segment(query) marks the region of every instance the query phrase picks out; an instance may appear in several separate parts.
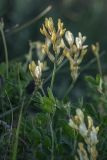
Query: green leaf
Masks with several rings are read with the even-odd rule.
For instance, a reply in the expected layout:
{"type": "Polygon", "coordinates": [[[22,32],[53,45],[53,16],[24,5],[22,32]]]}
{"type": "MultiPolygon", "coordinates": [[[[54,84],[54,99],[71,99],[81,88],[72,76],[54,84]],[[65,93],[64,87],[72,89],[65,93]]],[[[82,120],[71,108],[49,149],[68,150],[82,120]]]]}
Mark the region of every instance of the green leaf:
{"type": "Polygon", "coordinates": [[[43,111],[50,113],[53,113],[55,110],[55,101],[54,103],[53,99],[51,99],[48,97],[42,97],[41,102],[41,104],[43,111]]]}
{"type": "Polygon", "coordinates": [[[48,121],[48,115],[44,113],[38,113],[35,118],[35,126],[37,127],[41,127],[42,129],[45,128],[46,130],[46,126],[48,121]]]}
{"type": "Polygon", "coordinates": [[[51,148],[51,140],[49,136],[44,136],[44,144],[43,142],[44,146],[48,149],[51,148]]]}
{"type": "Polygon", "coordinates": [[[96,80],[91,76],[86,76],[85,79],[90,85],[96,85],[96,80]]]}
{"type": "Polygon", "coordinates": [[[53,95],[52,91],[48,86],[48,90],[47,88],[49,98],[53,100],[54,101],[55,101],[55,97],[53,95]]]}

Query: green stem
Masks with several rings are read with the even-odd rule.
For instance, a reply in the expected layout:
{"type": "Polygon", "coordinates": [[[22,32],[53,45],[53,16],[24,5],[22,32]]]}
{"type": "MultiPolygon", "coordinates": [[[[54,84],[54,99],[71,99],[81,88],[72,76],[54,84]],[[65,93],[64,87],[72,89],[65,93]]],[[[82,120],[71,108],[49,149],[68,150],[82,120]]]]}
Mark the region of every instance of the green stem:
{"type": "MultiPolygon", "coordinates": [[[[56,74],[68,61],[66,58],[63,62],[63,63],[60,64],[56,69],[56,74]]],[[[51,76],[52,78],[52,73],[45,79],[43,84],[45,84],[49,79],[50,81],[51,76]]]]}
{"type": "Polygon", "coordinates": [[[8,93],[6,89],[5,92],[10,105],[10,108],[12,112],[11,111],[12,116],[11,123],[11,130],[13,127],[13,109],[12,104],[8,95],[8,93]]]}
{"type": "Polygon", "coordinates": [[[6,75],[8,79],[8,65],[9,67],[8,63],[9,65],[8,60],[8,52],[6,42],[5,35],[3,29],[2,25],[0,28],[1,33],[4,46],[5,55],[6,69],[6,75]]]}
{"type": "Polygon", "coordinates": [[[56,62],[54,62],[54,66],[52,76],[51,83],[50,87],[52,91],[53,88],[54,81],[55,79],[56,67],[56,62]]]}
{"type": "Polygon", "coordinates": [[[32,94],[27,104],[26,105],[26,109],[28,107],[33,99],[34,96],[37,91],[36,89],[35,89],[32,94]]]}
{"type": "Polygon", "coordinates": [[[54,138],[53,125],[52,120],[50,115],[50,129],[52,142],[51,153],[51,160],[54,160],[54,138]]]}
{"type": "Polygon", "coordinates": [[[103,73],[102,75],[102,69],[100,59],[99,54],[97,57],[96,55],[97,61],[97,63],[100,76],[102,77],[103,73]]]}
{"type": "Polygon", "coordinates": [[[77,79],[73,81],[67,90],[64,96],[64,98],[67,97],[67,96],[70,92],[74,86],[75,83],[77,79]]]}
{"type": "Polygon", "coordinates": [[[40,88],[43,94],[43,96],[46,96],[42,85],[40,88]]]}
{"type": "Polygon", "coordinates": [[[22,117],[22,113],[24,105],[24,100],[23,100],[20,112],[19,116],[18,125],[16,131],[15,137],[15,141],[13,145],[13,149],[12,160],[17,160],[17,156],[18,144],[19,135],[21,123],[22,117]]]}
{"type": "Polygon", "coordinates": [[[20,106],[16,106],[18,107],[15,107],[7,111],[2,114],[0,114],[0,119],[5,117],[9,115],[10,114],[11,114],[20,108],[20,106]]]}

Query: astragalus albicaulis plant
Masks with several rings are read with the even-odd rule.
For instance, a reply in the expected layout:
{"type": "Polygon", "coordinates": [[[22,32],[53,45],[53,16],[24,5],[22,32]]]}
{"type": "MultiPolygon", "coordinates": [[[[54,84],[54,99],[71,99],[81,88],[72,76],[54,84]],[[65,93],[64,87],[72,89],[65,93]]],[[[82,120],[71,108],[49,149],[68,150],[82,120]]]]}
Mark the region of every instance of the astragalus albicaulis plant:
{"type": "Polygon", "coordinates": [[[75,38],[73,33],[65,28],[61,19],[58,19],[57,25],[55,25],[52,18],[46,18],[45,21],[40,29],[41,34],[45,40],[44,41],[30,42],[30,48],[28,53],[26,56],[26,61],[24,64],[17,62],[10,62],[8,68],[8,77],[5,78],[5,63],[1,64],[0,73],[0,102],[2,107],[0,116],[1,136],[0,140],[1,146],[0,160],[4,159],[17,160],[31,159],[44,160],[95,160],[99,159],[102,160],[107,158],[107,144],[106,142],[107,138],[106,134],[107,126],[106,128],[107,116],[107,78],[103,74],[100,59],[100,47],[98,43],[92,45],[92,51],[95,56],[89,63],[85,64],[85,69],[96,61],[97,61],[98,69],[99,74],[95,77],[87,75],[85,77],[86,82],[90,85],[86,96],[89,100],[87,102],[82,98],[75,103],[69,100],[70,94],[81,72],[81,64],[88,53],[88,45],[85,44],[86,36],[84,36],[79,32],[75,38]],[[63,98],[59,100],[55,95],[55,82],[60,69],[68,62],[69,68],[69,75],[72,82],[68,88],[63,94],[63,98]],[[49,75],[47,74],[51,70],[49,63],[53,67],[52,71],[49,75]],[[34,50],[36,50],[36,58],[33,59],[34,50]],[[4,153],[5,147],[7,152],[4,153]]]}
{"type": "MultiPolygon", "coordinates": [[[[64,24],[62,23],[60,19],[58,19],[57,27],[55,27],[54,23],[52,18],[46,18],[42,28],[40,28],[40,32],[45,36],[45,43],[41,44],[41,54],[45,54],[54,65],[51,81],[50,87],[48,89],[48,98],[45,94],[43,87],[42,72],[44,68],[43,66],[43,62],[39,62],[41,61],[39,59],[37,65],[33,60],[29,65],[29,69],[33,78],[35,82],[35,89],[36,89],[40,88],[43,94],[43,98],[40,94],[39,98],[42,106],[42,109],[47,111],[46,113],[49,119],[49,125],[51,137],[51,144],[50,153],[51,151],[50,159],[52,160],[56,159],[55,156],[57,148],[57,146],[56,142],[58,141],[56,135],[54,128],[54,123],[58,123],[56,122],[55,121],[56,116],[58,108],[60,111],[59,102],[54,97],[52,92],[54,85],[55,77],[58,66],[62,64],[65,59],[68,59],[70,64],[70,71],[73,82],[76,81],[79,75],[79,68],[82,61],[87,52],[88,45],[85,45],[86,36],[81,36],[83,35],[79,32],[77,37],[75,38],[72,33],[72,32],[68,31],[64,28],[64,24]]],[[[97,153],[96,145],[98,142],[97,135],[99,128],[100,127],[94,127],[93,123],[93,119],[89,116],[88,117],[88,127],[86,127],[86,125],[84,121],[84,114],[81,109],[78,108],[76,111],[77,115],[74,118],[74,120],[70,118],[71,116],[69,110],[69,118],[68,123],[71,128],[71,129],[76,130],[77,134],[79,133],[83,139],[82,143],[77,140],[76,144],[77,146],[75,150],[74,157],[74,159],[83,160],[96,160],[98,156],[98,151],[97,153]]],[[[62,103],[62,110],[64,109],[66,113],[68,109],[62,103]]],[[[67,92],[66,96],[70,93],[68,92],[67,92]]],[[[62,130],[62,126],[60,129],[62,130]]],[[[60,115],[59,118],[60,120],[60,115]]]]}

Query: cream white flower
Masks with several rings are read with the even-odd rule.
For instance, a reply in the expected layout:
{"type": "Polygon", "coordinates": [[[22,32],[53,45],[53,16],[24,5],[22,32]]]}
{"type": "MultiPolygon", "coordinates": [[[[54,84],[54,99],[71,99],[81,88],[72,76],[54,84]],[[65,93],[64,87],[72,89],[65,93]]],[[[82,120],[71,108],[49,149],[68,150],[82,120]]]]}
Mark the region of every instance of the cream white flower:
{"type": "Polygon", "coordinates": [[[31,63],[30,65],[29,63],[29,69],[33,78],[37,80],[37,79],[41,79],[42,73],[43,63],[41,63],[38,59],[38,64],[37,66],[33,60],[31,63]]]}
{"type": "Polygon", "coordinates": [[[82,123],[80,123],[79,128],[79,133],[80,133],[82,137],[86,137],[88,132],[88,131],[84,122],[82,123]]]}
{"type": "Polygon", "coordinates": [[[74,129],[78,129],[78,126],[74,123],[72,119],[69,120],[69,125],[74,129]]]}
{"type": "Polygon", "coordinates": [[[93,119],[89,116],[87,116],[88,122],[88,128],[91,129],[93,125],[93,119]]]}
{"type": "Polygon", "coordinates": [[[69,45],[72,46],[74,42],[74,36],[73,35],[70,31],[66,31],[65,36],[65,38],[69,45]]]}
{"type": "Polygon", "coordinates": [[[83,122],[84,120],[84,115],[81,109],[79,107],[77,110],[76,108],[76,113],[80,120],[80,122],[83,122]]]}
{"type": "Polygon", "coordinates": [[[51,42],[49,38],[45,38],[45,43],[49,48],[51,46],[51,42]]]}
{"type": "Polygon", "coordinates": [[[92,131],[90,133],[90,140],[92,145],[96,145],[98,142],[97,135],[97,131],[95,127],[92,127],[92,131]]]}
{"type": "Polygon", "coordinates": [[[98,151],[97,153],[96,145],[98,142],[97,133],[98,135],[99,127],[94,127],[93,120],[90,116],[87,116],[88,124],[87,126],[87,123],[85,121],[84,114],[80,108],[79,107],[76,111],[76,115],[74,116],[74,120],[72,119],[69,120],[69,125],[79,133],[83,138],[87,146],[87,150],[86,151],[82,143],[79,143],[79,148],[77,150],[78,154],[78,158],[77,156],[75,156],[75,160],[80,160],[78,159],[85,160],[89,160],[88,158],[88,154],[90,155],[91,159],[96,160],[98,156],[98,151]]]}
{"type": "Polygon", "coordinates": [[[85,49],[89,46],[87,45],[83,45],[84,41],[85,43],[86,37],[87,36],[82,36],[82,35],[79,31],[78,35],[79,36],[75,38],[75,42],[77,47],[79,50],[81,49],[85,49]]]}
{"type": "Polygon", "coordinates": [[[36,66],[35,71],[35,75],[37,79],[40,79],[42,74],[42,64],[39,60],[38,62],[38,66],[36,66]]]}

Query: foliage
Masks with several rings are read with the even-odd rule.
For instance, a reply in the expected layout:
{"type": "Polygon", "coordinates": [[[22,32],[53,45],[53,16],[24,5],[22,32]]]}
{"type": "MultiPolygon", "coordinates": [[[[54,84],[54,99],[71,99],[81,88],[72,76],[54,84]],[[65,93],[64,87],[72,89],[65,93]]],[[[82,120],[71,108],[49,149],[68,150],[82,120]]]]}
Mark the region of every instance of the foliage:
{"type": "MultiPolygon", "coordinates": [[[[78,160],[94,160],[98,159],[102,160],[107,158],[106,130],[107,128],[107,110],[106,106],[107,102],[107,91],[106,93],[107,86],[106,77],[102,73],[99,50],[96,49],[100,45],[93,45],[94,49],[93,52],[97,50],[97,55],[94,54],[98,65],[99,73],[95,78],[86,74],[85,78],[86,82],[89,86],[87,93],[87,97],[88,101],[82,97],[83,101],[78,99],[74,104],[69,99],[72,89],[75,85],[81,72],[80,70],[81,66],[80,66],[87,52],[88,46],[84,44],[86,37],[79,33],[76,39],[71,32],[64,29],[62,21],[59,18],[56,30],[52,18],[46,18],[41,32],[46,38],[45,42],[30,42],[30,49],[23,63],[15,61],[8,63],[7,50],[6,53],[6,63],[1,63],[0,66],[0,133],[0,160],[6,159],[7,160],[25,160],[34,159],[41,160],[45,159],[50,160],[69,160],[73,159],[78,160]],[[57,72],[59,73],[62,66],[64,66],[68,60],[70,64],[70,76],[72,83],[63,95],[63,98],[59,100],[56,96],[54,89],[57,72]],[[32,44],[34,48],[40,47],[37,49],[38,63],[33,61],[32,60],[32,44]],[[48,66],[51,61],[54,66],[52,72],[47,76],[44,72],[52,69],[48,66]],[[38,59],[42,56],[42,62],[38,59]],[[46,85],[47,82],[48,88],[46,85]]],[[[6,48],[6,42],[4,41],[5,46],[6,48]]]]}

